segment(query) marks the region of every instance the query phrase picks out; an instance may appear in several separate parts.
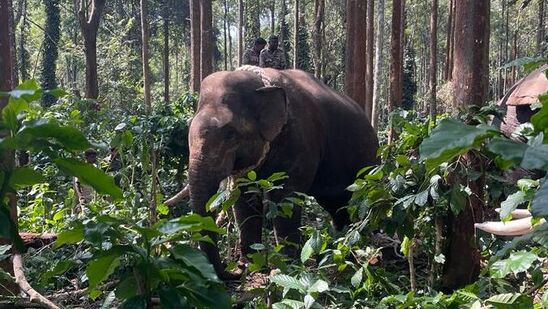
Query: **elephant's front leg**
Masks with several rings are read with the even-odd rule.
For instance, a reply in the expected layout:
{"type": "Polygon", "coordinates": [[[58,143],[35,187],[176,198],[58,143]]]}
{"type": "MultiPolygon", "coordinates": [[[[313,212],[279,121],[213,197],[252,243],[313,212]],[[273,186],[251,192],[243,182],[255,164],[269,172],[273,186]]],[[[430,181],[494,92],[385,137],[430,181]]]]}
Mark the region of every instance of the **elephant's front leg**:
{"type": "Polygon", "coordinates": [[[245,260],[248,254],[255,252],[251,247],[254,243],[261,243],[262,233],[263,215],[262,200],[255,194],[249,194],[243,193],[234,206],[234,211],[239,230],[241,256],[241,260],[245,260]]]}
{"type": "Polygon", "coordinates": [[[284,253],[291,257],[297,256],[301,242],[301,234],[299,230],[301,223],[302,208],[297,205],[293,205],[292,216],[288,218],[281,215],[277,216],[274,220],[274,229],[276,241],[279,244],[284,244],[285,246],[283,250],[284,253]]]}

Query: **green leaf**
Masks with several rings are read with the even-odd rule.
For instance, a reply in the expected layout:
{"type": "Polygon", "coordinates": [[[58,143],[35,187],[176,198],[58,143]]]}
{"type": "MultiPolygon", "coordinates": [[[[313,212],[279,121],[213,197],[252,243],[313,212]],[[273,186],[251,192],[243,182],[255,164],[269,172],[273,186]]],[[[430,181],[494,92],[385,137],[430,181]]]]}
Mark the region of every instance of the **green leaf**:
{"type": "Polygon", "coordinates": [[[247,176],[249,180],[254,181],[256,180],[257,176],[256,172],[252,170],[253,171],[248,172],[247,176]]]}
{"type": "Polygon", "coordinates": [[[545,178],[544,182],[539,189],[535,194],[532,203],[531,212],[533,216],[537,217],[541,217],[548,218],[548,178],[545,178]]]}
{"type": "Polygon", "coordinates": [[[117,308],[120,309],[146,309],[147,307],[147,302],[144,296],[142,295],[137,295],[125,301],[122,305],[117,308]]]}
{"type": "Polygon", "coordinates": [[[524,143],[502,138],[496,137],[487,145],[487,149],[492,152],[498,155],[503,159],[507,161],[511,161],[514,165],[518,165],[522,162],[525,151],[528,147],[528,145],[524,143]]]}
{"type": "Polygon", "coordinates": [[[323,280],[319,279],[316,281],[309,287],[307,292],[310,293],[322,293],[329,290],[329,286],[327,282],[323,280]]]}
{"type": "Polygon", "coordinates": [[[34,184],[46,182],[45,181],[44,177],[38,172],[30,168],[26,167],[19,167],[12,172],[10,176],[9,183],[10,187],[18,189],[21,188],[34,185],[34,184]]]}
{"type": "Polygon", "coordinates": [[[518,191],[513,194],[509,195],[506,200],[501,203],[501,205],[500,218],[504,220],[505,218],[509,217],[512,211],[513,211],[520,205],[527,201],[525,192],[521,191],[518,191]]]}
{"type": "Polygon", "coordinates": [[[185,298],[179,293],[177,289],[169,287],[164,288],[160,289],[159,293],[161,308],[164,309],[190,308],[185,298]]]}
{"type": "Polygon", "coordinates": [[[501,294],[493,296],[486,300],[486,303],[491,305],[497,309],[528,309],[533,308],[533,302],[530,296],[517,293],[509,293],[505,294],[501,294]]]}
{"type": "Polygon", "coordinates": [[[363,269],[364,268],[360,267],[358,269],[351,278],[351,283],[353,287],[357,288],[361,283],[363,279],[363,269]]]}
{"type": "Polygon", "coordinates": [[[137,295],[138,292],[138,288],[137,283],[135,277],[132,272],[128,272],[125,277],[117,286],[115,292],[116,297],[119,298],[124,299],[128,299],[137,295]]]}
{"type": "Polygon", "coordinates": [[[508,259],[501,260],[494,263],[491,267],[492,276],[496,278],[503,278],[510,273],[517,274],[528,270],[532,266],[534,262],[538,260],[538,256],[532,252],[522,251],[512,253],[508,259]]]}
{"type": "Polygon", "coordinates": [[[185,215],[178,218],[167,221],[162,221],[158,223],[157,230],[165,234],[174,234],[183,231],[192,232],[209,231],[221,234],[225,231],[219,228],[215,223],[212,218],[208,216],[204,217],[197,214],[192,214],[188,215],[185,215]]]}
{"type": "Polygon", "coordinates": [[[83,240],[84,238],[84,228],[85,227],[81,226],[72,230],[64,231],[58,234],[54,244],[54,248],[58,248],[65,244],[74,244],[79,242],[83,240]]]}
{"type": "Polygon", "coordinates": [[[193,248],[188,245],[180,244],[170,248],[171,254],[178,260],[184,263],[187,267],[192,268],[202,275],[202,277],[215,282],[219,282],[219,280],[213,267],[213,266],[202,252],[197,250],[193,248]]]}
{"type": "Polygon", "coordinates": [[[442,120],[432,131],[431,135],[422,142],[419,149],[421,160],[427,160],[427,164],[430,168],[439,166],[443,162],[450,161],[455,157],[463,154],[475,147],[479,146],[482,140],[496,133],[492,126],[481,126],[474,127],[453,119],[446,118],[442,120]]]}
{"type": "Polygon", "coordinates": [[[544,95],[539,96],[539,99],[543,104],[542,108],[534,114],[531,118],[531,122],[536,130],[541,131],[545,131],[548,127],[548,94],[544,94],[544,95]]]}
{"type": "Polygon", "coordinates": [[[108,278],[114,271],[118,266],[120,262],[121,253],[114,250],[111,250],[110,252],[91,261],[88,265],[86,269],[86,275],[88,276],[89,288],[93,289],[100,283],[108,278]]]}
{"type": "Polygon", "coordinates": [[[305,303],[301,301],[294,300],[288,299],[284,299],[280,302],[276,303],[275,302],[272,306],[273,309],[300,309],[304,307],[305,305],[305,303]]]}
{"type": "Polygon", "coordinates": [[[310,238],[304,245],[301,251],[301,256],[300,254],[301,262],[304,263],[310,258],[310,257],[314,252],[314,251],[310,243],[310,238]]]}
{"type": "Polygon", "coordinates": [[[529,146],[525,151],[522,162],[521,161],[521,166],[526,169],[539,169],[548,170],[548,144],[537,145],[529,146]]]}
{"type": "Polygon", "coordinates": [[[75,128],[67,126],[63,126],[53,121],[38,120],[26,123],[12,139],[7,139],[5,143],[3,143],[6,147],[19,149],[31,147],[36,148],[37,141],[54,141],[66,149],[72,151],[82,151],[92,146],[81,131],[75,128]]]}
{"type": "Polygon", "coordinates": [[[111,195],[110,196],[117,200],[122,198],[123,196],[122,190],[116,185],[113,178],[101,170],[91,164],[74,159],[67,159],[59,158],[54,160],[54,163],[63,171],[70,175],[75,176],[81,181],[93,187],[98,193],[111,195]]]}
{"type": "Polygon", "coordinates": [[[288,275],[282,274],[271,276],[270,281],[286,289],[294,289],[303,293],[305,292],[305,286],[301,283],[295,278],[288,275]]]}

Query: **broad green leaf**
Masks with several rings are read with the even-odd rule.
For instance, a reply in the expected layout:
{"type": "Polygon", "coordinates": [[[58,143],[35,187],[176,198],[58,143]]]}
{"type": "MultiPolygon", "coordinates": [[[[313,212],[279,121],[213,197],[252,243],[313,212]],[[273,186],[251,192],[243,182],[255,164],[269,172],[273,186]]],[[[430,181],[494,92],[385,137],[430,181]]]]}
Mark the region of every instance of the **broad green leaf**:
{"type": "Polygon", "coordinates": [[[526,194],[522,191],[518,191],[513,194],[509,195],[506,200],[501,203],[501,205],[500,218],[504,220],[505,218],[509,217],[512,211],[513,211],[520,205],[527,201],[526,196],[526,194]]]}
{"type": "Polygon", "coordinates": [[[533,216],[537,217],[541,217],[548,218],[548,178],[545,178],[544,182],[539,189],[535,194],[532,203],[531,212],[533,216]]]}
{"type": "Polygon", "coordinates": [[[533,308],[533,302],[530,296],[517,293],[509,293],[505,294],[501,294],[493,296],[486,300],[486,303],[492,305],[496,309],[528,309],[533,308]]]}
{"type": "Polygon", "coordinates": [[[491,136],[496,132],[492,127],[486,126],[471,126],[456,120],[447,118],[442,120],[432,131],[431,135],[422,142],[419,149],[421,160],[427,160],[427,164],[430,168],[439,166],[443,162],[450,161],[455,157],[463,154],[467,152],[471,149],[478,146],[484,138],[491,136]]]}
{"type": "Polygon", "coordinates": [[[304,298],[304,303],[305,309],[308,309],[312,307],[315,302],[315,300],[310,294],[306,294],[304,298]]]}
{"type": "Polygon", "coordinates": [[[7,140],[3,143],[4,147],[13,148],[26,148],[30,147],[37,148],[37,141],[53,141],[69,151],[82,151],[92,146],[81,131],[75,128],[67,126],[62,126],[54,121],[36,120],[25,124],[17,133],[13,138],[7,140]]]}
{"type": "Polygon", "coordinates": [[[68,174],[76,177],[81,181],[93,187],[98,193],[107,194],[116,199],[121,199],[123,196],[122,190],[116,185],[113,178],[101,170],[91,164],[74,159],[67,159],[59,158],[54,160],[54,163],[62,170],[68,174]]]}
{"type": "Polygon", "coordinates": [[[329,290],[329,286],[327,282],[323,280],[319,279],[316,281],[309,287],[307,292],[310,293],[316,293],[314,292],[322,293],[329,290]]]}
{"type": "Polygon", "coordinates": [[[527,270],[531,267],[534,262],[538,260],[538,256],[532,252],[522,251],[512,253],[508,259],[501,260],[494,263],[491,267],[491,272],[493,277],[498,278],[503,278],[510,273],[517,274],[523,272],[527,270]]]}
{"type": "Polygon", "coordinates": [[[146,309],[147,307],[147,302],[144,296],[142,295],[138,295],[128,299],[117,308],[120,309],[146,309]]]}
{"type": "Polygon", "coordinates": [[[302,309],[305,305],[305,303],[301,301],[294,300],[288,299],[284,299],[280,302],[276,303],[275,302],[272,306],[273,309],[302,309]]]}
{"type": "Polygon", "coordinates": [[[190,307],[185,298],[181,295],[177,289],[169,287],[164,288],[160,289],[159,293],[161,308],[165,309],[191,308],[190,307]]]}
{"type": "Polygon", "coordinates": [[[9,180],[9,186],[16,189],[34,185],[38,183],[43,183],[45,180],[43,176],[38,172],[30,168],[26,167],[19,167],[14,170],[11,174],[9,180]]]}
{"type": "Polygon", "coordinates": [[[353,287],[357,288],[361,283],[363,279],[363,269],[364,268],[360,267],[358,269],[351,278],[351,283],[353,287]]]}
{"type": "Polygon", "coordinates": [[[215,223],[212,218],[208,216],[204,217],[197,214],[191,214],[189,215],[185,215],[178,218],[167,221],[162,221],[158,223],[157,229],[161,232],[165,234],[174,234],[182,231],[193,232],[208,231],[215,232],[220,234],[224,232],[224,230],[219,228],[215,223]]]}
{"type": "Polygon", "coordinates": [[[535,128],[537,130],[542,132],[548,129],[548,94],[545,94],[540,96],[539,95],[539,99],[543,104],[542,108],[534,114],[531,118],[531,122],[535,128]]]}
{"type": "Polygon", "coordinates": [[[135,277],[132,272],[128,272],[126,275],[117,286],[115,292],[116,297],[123,299],[128,299],[137,295],[138,291],[138,288],[137,283],[135,277]]]}
{"type": "Polygon", "coordinates": [[[518,165],[522,162],[525,151],[528,147],[528,145],[524,143],[502,138],[496,137],[487,145],[487,149],[492,152],[498,155],[503,159],[507,161],[511,161],[514,165],[518,165]]]}
{"type": "Polygon", "coordinates": [[[539,145],[529,146],[525,151],[522,162],[521,161],[521,166],[526,169],[537,169],[548,170],[548,144],[543,144],[539,145]]]}
{"type": "Polygon", "coordinates": [[[86,275],[88,276],[89,288],[92,289],[96,287],[100,283],[108,278],[114,271],[120,263],[121,253],[113,250],[104,255],[96,258],[89,263],[86,269],[86,275]]]}
{"type": "Polygon", "coordinates": [[[219,280],[213,267],[213,266],[202,252],[197,250],[193,248],[188,245],[180,244],[170,248],[170,251],[176,259],[183,262],[188,267],[194,268],[197,272],[201,274],[203,278],[210,280],[210,281],[219,282],[219,280]]]}
{"type": "Polygon", "coordinates": [[[314,252],[314,251],[310,243],[310,238],[304,245],[301,251],[301,256],[300,254],[301,262],[304,263],[310,258],[310,257],[314,252]]]}
{"type": "Polygon", "coordinates": [[[301,283],[295,278],[288,275],[283,274],[279,274],[270,277],[270,281],[284,288],[289,289],[294,289],[303,293],[305,292],[305,286],[301,283]]]}

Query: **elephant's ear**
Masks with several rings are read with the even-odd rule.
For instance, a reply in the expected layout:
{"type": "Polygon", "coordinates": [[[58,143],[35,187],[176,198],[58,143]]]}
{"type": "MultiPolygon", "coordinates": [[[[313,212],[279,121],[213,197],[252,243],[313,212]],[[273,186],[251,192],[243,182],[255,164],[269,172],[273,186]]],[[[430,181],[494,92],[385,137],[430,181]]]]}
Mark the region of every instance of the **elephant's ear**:
{"type": "Polygon", "coordinates": [[[261,96],[259,109],[258,112],[259,117],[258,118],[259,129],[262,135],[266,140],[271,141],[280,133],[287,120],[287,103],[285,91],[282,88],[274,86],[267,86],[256,89],[256,91],[261,96]]]}

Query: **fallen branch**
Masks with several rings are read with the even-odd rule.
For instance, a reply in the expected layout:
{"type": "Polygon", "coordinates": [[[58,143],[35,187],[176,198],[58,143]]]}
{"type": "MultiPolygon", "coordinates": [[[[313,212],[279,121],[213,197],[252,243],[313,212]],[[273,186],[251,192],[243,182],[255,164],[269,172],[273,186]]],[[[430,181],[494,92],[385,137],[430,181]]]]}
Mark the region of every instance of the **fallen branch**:
{"type": "Polygon", "coordinates": [[[18,284],[22,291],[29,295],[30,301],[41,305],[49,309],[61,309],[56,305],[50,301],[35,290],[31,287],[26,278],[23,269],[23,261],[20,253],[16,252],[13,252],[12,259],[14,275],[16,283],[18,284]]]}
{"type": "Polygon", "coordinates": [[[165,201],[164,204],[168,206],[173,206],[177,203],[181,201],[189,196],[189,187],[187,184],[184,188],[172,197],[165,201]]]}

